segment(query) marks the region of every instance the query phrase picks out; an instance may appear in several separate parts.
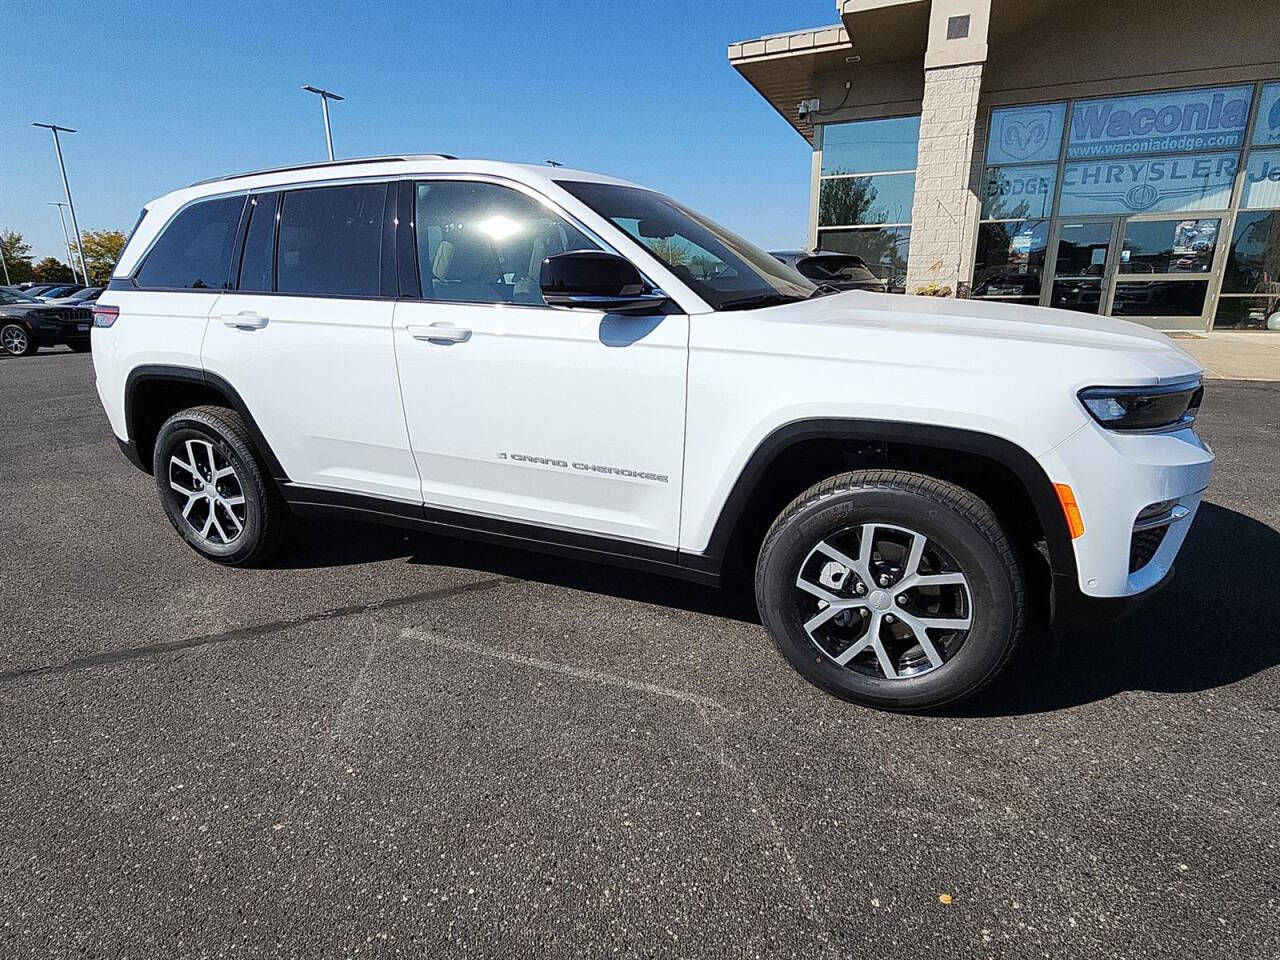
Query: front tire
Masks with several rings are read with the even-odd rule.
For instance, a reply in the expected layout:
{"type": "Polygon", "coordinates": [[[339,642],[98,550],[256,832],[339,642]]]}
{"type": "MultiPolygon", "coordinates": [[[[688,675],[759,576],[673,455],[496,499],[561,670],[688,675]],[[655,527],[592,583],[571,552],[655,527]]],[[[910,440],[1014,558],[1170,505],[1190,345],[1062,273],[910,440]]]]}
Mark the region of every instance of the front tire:
{"type": "Polygon", "coordinates": [[[263,562],[279,546],[288,512],[267,472],[263,469],[243,420],[233,410],[211,405],[182,410],[165,421],[157,436],[153,456],[153,475],[167,517],[186,542],[201,555],[225,565],[250,566],[263,562]]]}
{"type": "Polygon", "coordinates": [[[1024,632],[1024,579],[1016,553],[987,505],[970,492],[932,477],[903,471],[872,470],[840,474],[807,489],[782,512],[766,535],[757,562],[755,589],[761,617],[779,650],[805,679],[839,697],[882,709],[915,710],[934,708],[969,697],[994,680],[1011,661],[1024,632]]]}
{"type": "Polygon", "coordinates": [[[14,356],[28,356],[35,353],[38,348],[29,332],[19,323],[9,323],[0,328],[0,346],[8,353],[14,356]]]}

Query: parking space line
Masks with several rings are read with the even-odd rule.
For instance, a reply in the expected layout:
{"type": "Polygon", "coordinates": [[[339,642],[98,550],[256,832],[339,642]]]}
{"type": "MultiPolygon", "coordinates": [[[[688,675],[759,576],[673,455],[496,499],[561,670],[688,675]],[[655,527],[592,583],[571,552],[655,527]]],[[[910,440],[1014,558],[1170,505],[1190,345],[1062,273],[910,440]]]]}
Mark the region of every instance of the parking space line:
{"type": "Polygon", "coordinates": [[[295,618],[280,620],[237,628],[222,632],[113,651],[75,659],[58,664],[0,672],[0,682],[47,675],[54,675],[119,663],[207,645],[228,643],[267,635],[307,624],[436,600],[470,592],[493,589],[509,582],[517,582],[512,578],[493,578],[419,593],[330,609],[295,618]]]}
{"type": "Polygon", "coordinates": [[[599,670],[540,659],[485,645],[457,639],[414,627],[406,627],[401,632],[402,638],[416,640],[446,650],[466,653],[559,675],[608,686],[612,686],[653,695],[682,702],[704,711],[714,712],[723,716],[733,716],[733,712],[716,701],[701,695],[661,685],[640,681],[599,670]]]}

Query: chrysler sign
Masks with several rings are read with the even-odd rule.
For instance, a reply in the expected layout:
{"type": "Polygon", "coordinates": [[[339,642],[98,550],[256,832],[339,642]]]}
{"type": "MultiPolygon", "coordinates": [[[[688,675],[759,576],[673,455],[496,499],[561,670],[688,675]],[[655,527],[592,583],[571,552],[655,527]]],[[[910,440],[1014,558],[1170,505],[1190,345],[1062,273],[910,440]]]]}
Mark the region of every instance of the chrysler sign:
{"type": "Polygon", "coordinates": [[[1252,85],[1244,85],[1081,101],[1074,104],[1070,123],[1067,155],[1071,160],[1142,154],[1183,152],[1238,147],[1244,144],[1253,90],[1252,85]]]}

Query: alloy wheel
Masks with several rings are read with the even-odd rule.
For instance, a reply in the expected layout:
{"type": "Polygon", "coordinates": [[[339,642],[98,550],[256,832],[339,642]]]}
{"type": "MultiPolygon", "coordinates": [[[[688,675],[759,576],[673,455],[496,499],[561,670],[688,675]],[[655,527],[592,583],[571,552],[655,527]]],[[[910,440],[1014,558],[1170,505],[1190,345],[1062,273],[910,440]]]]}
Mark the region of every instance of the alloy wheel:
{"type": "Polygon", "coordinates": [[[13,355],[21,355],[26,352],[29,342],[25,331],[19,326],[15,324],[4,327],[0,335],[0,343],[6,351],[13,355]]]}
{"type": "Polygon", "coordinates": [[[941,667],[957,653],[973,626],[973,602],[968,580],[952,557],[934,540],[910,528],[882,523],[868,523],[844,529],[817,542],[801,563],[795,582],[797,604],[804,631],[822,654],[840,666],[878,678],[895,680],[918,676],[941,667]]]}
{"type": "Polygon", "coordinates": [[[247,507],[243,484],[233,465],[211,442],[203,439],[189,438],[184,441],[181,449],[170,456],[168,470],[169,487],[183,519],[193,533],[214,546],[223,547],[234,543],[242,534],[245,528],[247,507]]]}

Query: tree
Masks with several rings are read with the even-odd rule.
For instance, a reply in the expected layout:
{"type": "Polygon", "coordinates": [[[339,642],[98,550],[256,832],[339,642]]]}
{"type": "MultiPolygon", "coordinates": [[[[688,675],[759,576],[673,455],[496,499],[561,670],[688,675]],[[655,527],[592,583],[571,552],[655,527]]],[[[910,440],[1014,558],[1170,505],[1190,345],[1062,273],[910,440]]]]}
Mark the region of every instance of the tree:
{"type": "Polygon", "coordinates": [[[90,284],[95,285],[105,285],[109,279],[116,263],[126,243],[126,236],[118,230],[105,230],[101,231],[85,231],[82,235],[82,245],[90,284]]]}
{"type": "MultiPolygon", "coordinates": [[[[0,230],[0,248],[3,252],[4,261],[7,269],[9,282],[15,284],[30,281],[32,277],[31,246],[25,241],[22,233],[12,230],[0,230]]],[[[4,282],[4,274],[0,271],[0,282],[4,282]]]]}
{"type": "Polygon", "coordinates": [[[75,278],[72,269],[67,265],[53,257],[45,257],[34,266],[31,279],[43,283],[73,282],[75,278]]]}

